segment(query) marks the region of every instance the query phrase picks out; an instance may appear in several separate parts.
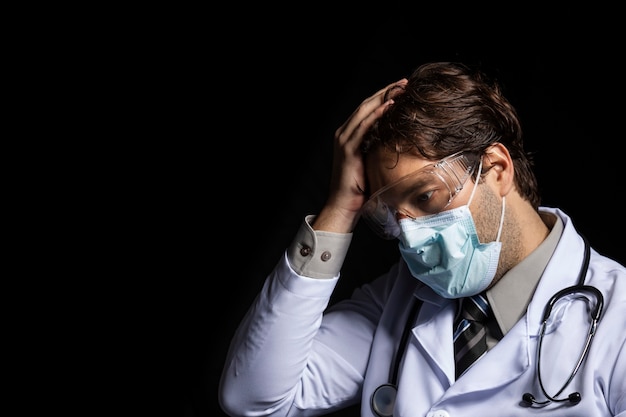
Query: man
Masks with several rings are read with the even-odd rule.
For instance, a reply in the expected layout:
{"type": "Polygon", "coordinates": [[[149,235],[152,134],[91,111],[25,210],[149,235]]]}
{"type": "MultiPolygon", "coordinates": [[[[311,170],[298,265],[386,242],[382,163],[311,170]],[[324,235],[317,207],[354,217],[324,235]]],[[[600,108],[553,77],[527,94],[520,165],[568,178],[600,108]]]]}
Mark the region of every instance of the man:
{"type": "Polygon", "coordinates": [[[306,416],[323,414],[360,403],[362,416],[522,416],[548,414],[552,416],[626,416],[626,268],[590,249],[563,210],[541,206],[537,182],[524,147],[518,115],[497,86],[481,74],[461,64],[444,62],[422,65],[411,76],[383,88],[365,100],[335,134],[334,164],[328,200],[318,215],[308,215],[291,245],[285,252],[237,330],[230,347],[220,385],[219,402],[228,415],[306,416]],[[401,257],[389,272],[355,290],[351,298],[328,306],[357,222],[362,218],[383,238],[397,239],[401,257]],[[484,328],[472,320],[485,315],[484,328]]]}

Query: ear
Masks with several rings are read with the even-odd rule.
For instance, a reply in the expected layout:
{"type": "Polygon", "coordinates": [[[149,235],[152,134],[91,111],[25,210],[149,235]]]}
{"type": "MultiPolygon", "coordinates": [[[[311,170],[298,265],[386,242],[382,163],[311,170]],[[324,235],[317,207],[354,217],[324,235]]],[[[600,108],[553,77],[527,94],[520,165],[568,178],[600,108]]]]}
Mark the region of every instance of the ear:
{"type": "Polygon", "coordinates": [[[487,176],[487,181],[499,192],[500,196],[505,196],[511,192],[514,187],[514,167],[512,159],[507,148],[502,143],[495,143],[486,149],[483,161],[483,170],[487,169],[491,172],[487,176]]]}

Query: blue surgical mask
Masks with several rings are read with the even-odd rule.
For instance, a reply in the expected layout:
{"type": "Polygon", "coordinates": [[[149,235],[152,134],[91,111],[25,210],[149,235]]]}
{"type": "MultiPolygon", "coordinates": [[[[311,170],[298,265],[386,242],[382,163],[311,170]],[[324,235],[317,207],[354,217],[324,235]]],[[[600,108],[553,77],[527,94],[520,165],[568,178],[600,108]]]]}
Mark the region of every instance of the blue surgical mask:
{"type": "Polygon", "coordinates": [[[429,216],[400,220],[399,224],[401,229],[399,246],[401,254],[413,276],[433,289],[436,293],[445,298],[460,298],[477,294],[486,289],[495,276],[501,248],[500,236],[504,219],[505,199],[502,197],[502,212],[496,241],[483,244],[479,242],[469,205],[476,189],[476,183],[467,205],[429,216]]]}

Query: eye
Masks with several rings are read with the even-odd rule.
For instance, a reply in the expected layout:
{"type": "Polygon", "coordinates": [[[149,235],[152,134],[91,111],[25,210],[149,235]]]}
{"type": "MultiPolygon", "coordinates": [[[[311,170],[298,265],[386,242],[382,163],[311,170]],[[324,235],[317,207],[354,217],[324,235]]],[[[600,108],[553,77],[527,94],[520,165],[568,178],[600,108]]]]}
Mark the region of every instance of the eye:
{"type": "Polygon", "coordinates": [[[424,192],[419,194],[415,196],[415,201],[418,203],[423,203],[429,201],[432,197],[434,193],[434,190],[429,190],[431,191],[424,192]]]}
{"type": "Polygon", "coordinates": [[[444,209],[448,202],[449,198],[449,192],[443,183],[432,182],[422,187],[415,189],[408,200],[409,204],[405,206],[408,212],[413,213],[413,217],[419,217],[425,215],[434,214],[439,212],[444,209]]]}
{"type": "Polygon", "coordinates": [[[438,184],[434,183],[429,183],[414,189],[408,199],[411,206],[422,208],[427,207],[433,204],[438,198],[441,188],[438,184]]]}

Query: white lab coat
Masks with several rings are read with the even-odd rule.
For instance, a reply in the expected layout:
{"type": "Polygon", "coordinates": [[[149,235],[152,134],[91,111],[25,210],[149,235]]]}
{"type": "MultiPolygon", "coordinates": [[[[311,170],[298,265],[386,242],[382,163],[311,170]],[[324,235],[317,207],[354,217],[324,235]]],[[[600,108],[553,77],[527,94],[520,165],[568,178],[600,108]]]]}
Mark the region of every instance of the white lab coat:
{"type": "MultiPolygon", "coordinates": [[[[497,345],[455,382],[452,335],[452,323],[455,310],[454,303],[438,296],[426,286],[414,291],[416,282],[402,261],[391,269],[388,279],[377,279],[356,292],[350,301],[333,306],[322,316],[337,280],[306,279],[295,274],[284,257],[268,278],[262,291],[242,323],[231,345],[220,387],[220,403],[233,416],[298,416],[321,415],[336,408],[361,400],[361,416],[374,417],[369,402],[376,387],[387,382],[411,303],[416,295],[424,301],[408,340],[399,373],[398,392],[394,416],[419,417],[506,417],[542,415],[576,417],[626,417],[626,268],[592,250],[585,284],[595,286],[604,295],[604,311],[586,360],[570,384],[558,397],[562,398],[575,391],[581,392],[582,401],[573,407],[559,402],[531,408],[522,405],[522,395],[530,391],[539,401],[544,399],[536,377],[537,341],[545,305],[556,292],[575,284],[584,258],[584,244],[567,215],[557,209],[541,208],[559,215],[564,223],[563,234],[533,296],[526,314],[497,345]]],[[[553,397],[568,379],[582,350],[589,327],[588,304],[577,300],[581,293],[575,293],[554,305],[544,340],[541,359],[543,385],[553,397]]]]}

